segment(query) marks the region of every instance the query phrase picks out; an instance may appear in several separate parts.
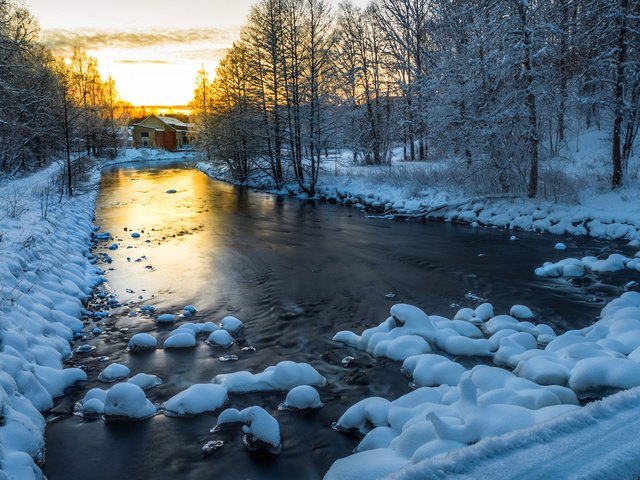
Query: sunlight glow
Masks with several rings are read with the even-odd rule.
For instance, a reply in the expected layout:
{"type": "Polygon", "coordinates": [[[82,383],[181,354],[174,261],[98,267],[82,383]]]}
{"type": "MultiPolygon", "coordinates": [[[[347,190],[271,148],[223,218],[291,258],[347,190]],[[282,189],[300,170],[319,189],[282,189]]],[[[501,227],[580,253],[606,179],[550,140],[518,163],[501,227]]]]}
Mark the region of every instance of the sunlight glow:
{"type": "MultiPolygon", "coordinates": [[[[133,3],[127,0],[113,0],[107,3],[89,2],[85,0],[25,0],[25,5],[40,22],[42,39],[58,56],[69,57],[74,47],[79,47],[98,60],[100,73],[105,78],[112,76],[122,98],[134,105],[186,105],[192,99],[197,71],[202,64],[212,74],[227,49],[239,35],[239,29],[256,0],[190,0],[185,5],[166,0],[139,0],[133,3]]],[[[354,0],[355,5],[364,6],[369,0],[354,0]]],[[[339,0],[331,0],[332,6],[337,7],[339,0]]]]}

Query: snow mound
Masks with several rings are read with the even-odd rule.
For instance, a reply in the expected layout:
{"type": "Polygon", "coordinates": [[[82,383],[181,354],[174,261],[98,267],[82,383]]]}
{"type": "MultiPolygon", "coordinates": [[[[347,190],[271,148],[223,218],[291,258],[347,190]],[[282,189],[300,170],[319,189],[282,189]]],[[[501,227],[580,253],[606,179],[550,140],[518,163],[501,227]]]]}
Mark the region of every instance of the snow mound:
{"type": "Polygon", "coordinates": [[[173,323],[177,317],[173,314],[162,314],[157,317],[156,318],[156,322],[160,324],[166,324],[173,323]]]}
{"type": "Polygon", "coordinates": [[[169,336],[165,341],[163,345],[163,349],[182,348],[192,348],[196,346],[197,342],[194,334],[190,331],[179,331],[179,328],[175,333],[169,336]]]}
{"type": "Polygon", "coordinates": [[[112,383],[122,379],[127,378],[130,374],[129,368],[124,365],[117,363],[113,363],[104,368],[102,372],[99,374],[98,379],[99,381],[107,383],[112,383]]]}
{"type": "Polygon", "coordinates": [[[235,423],[240,423],[244,424],[243,429],[244,434],[243,441],[246,448],[250,450],[265,450],[273,454],[280,454],[282,447],[280,436],[280,429],[277,420],[261,407],[257,406],[253,406],[240,411],[233,408],[222,411],[218,417],[216,426],[210,431],[215,432],[221,430],[224,425],[235,423]]]}
{"type": "Polygon", "coordinates": [[[146,397],[144,391],[138,386],[132,383],[121,383],[115,385],[108,390],[104,402],[104,413],[107,420],[115,421],[136,420],[142,420],[150,417],[156,414],[156,408],[146,397]]]}
{"type": "Polygon", "coordinates": [[[301,385],[290,390],[287,395],[285,401],[278,406],[279,410],[301,410],[322,408],[323,404],[320,399],[319,393],[317,391],[314,387],[307,385],[301,385]]]}
{"type": "Polygon", "coordinates": [[[93,388],[86,393],[83,399],[76,404],[75,411],[79,415],[91,418],[91,417],[102,416],[104,413],[104,404],[106,399],[107,391],[99,388],[93,388]]]}
{"type": "Polygon", "coordinates": [[[128,349],[132,352],[148,350],[152,350],[157,348],[157,341],[155,337],[147,333],[139,333],[132,336],[128,343],[128,349]]]}
{"type": "Polygon", "coordinates": [[[627,257],[620,254],[615,253],[610,255],[605,259],[601,259],[591,256],[586,256],[581,259],[571,258],[567,258],[554,263],[550,262],[545,262],[542,266],[535,269],[535,274],[540,277],[563,277],[572,278],[581,277],[590,273],[594,274],[615,272],[625,270],[640,271],[640,259],[627,257]]]}
{"type": "Polygon", "coordinates": [[[208,344],[216,346],[220,346],[226,348],[230,347],[234,343],[234,339],[227,330],[216,330],[211,333],[208,338],[207,341],[208,344]]]}
{"type": "Polygon", "coordinates": [[[220,384],[229,392],[234,393],[244,393],[258,391],[285,391],[301,385],[309,385],[324,386],[326,382],[325,378],[318,373],[312,366],[306,363],[297,363],[290,361],[283,361],[274,366],[269,366],[262,372],[257,374],[253,374],[247,371],[243,371],[227,374],[222,374],[214,376],[213,383],[220,384]]]}
{"type": "Polygon", "coordinates": [[[161,378],[155,375],[148,374],[144,373],[139,373],[128,379],[128,383],[135,384],[143,390],[149,389],[159,385],[163,383],[161,378]]]}
{"type": "Polygon", "coordinates": [[[243,322],[237,318],[233,316],[225,316],[220,323],[220,328],[221,328],[231,333],[235,333],[242,329],[244,326],[243,322]]]}
{"type": "Polygon", "coordinates": [[[220,385],[210,384],[195,384],[174,396],[165,403],[163,408],[165,415],[174,416],[196,415],[208,412],[212,412],[223,406],[228,400],[226,389],[220,385]]]}

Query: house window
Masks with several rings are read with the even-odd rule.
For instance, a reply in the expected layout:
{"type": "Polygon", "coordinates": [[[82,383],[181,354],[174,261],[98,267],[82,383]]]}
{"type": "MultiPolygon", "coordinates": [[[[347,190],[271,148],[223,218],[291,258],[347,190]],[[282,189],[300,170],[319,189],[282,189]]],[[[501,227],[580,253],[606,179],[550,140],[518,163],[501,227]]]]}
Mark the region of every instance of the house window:
{"type": "Polygon", "coordinates": [[[144,138],[148,138],[149,136],[149,132],[144,131],[142,132],[141,133],[141,137],[144,138]]]}
{"type": "Polygon", "coordinates": [[[183,145],[188,145],[189,143],[188,138],[189,137],[185,136],[183,138],[183,145]]]}

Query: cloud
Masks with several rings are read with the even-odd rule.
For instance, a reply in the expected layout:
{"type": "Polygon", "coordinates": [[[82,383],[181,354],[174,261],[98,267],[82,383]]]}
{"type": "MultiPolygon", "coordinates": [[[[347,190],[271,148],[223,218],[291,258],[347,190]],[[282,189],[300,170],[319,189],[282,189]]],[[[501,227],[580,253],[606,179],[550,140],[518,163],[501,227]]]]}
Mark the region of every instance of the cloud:
{"type": "Polygon", "coordinates": [[[115,63],[122,64],[152,64],[165,65],[171,63],[165,60],[151,59],[119,59],[114,61],[115,63]]]}
{"type": "Polygon", "coordinates": [[[126,49],[165,46],[184,46],[192,44],[212,44],[217,50],[225,45],[230,45],[238,36],[238,29],[203,29],[182,29],[166,30],[162,29],[126,30],[82,29],[78,30],[56,29],[44,29],[41,33],[42,41],[55,53],[65,55],[70,53],[75,46],[86,50],[100,50],[108,47],[126,49]]]}
{"type": "Polygon", "coordinates": [[[195,60],[199,61],[203,59],[221,59],[228,51],[228,47],[222,47],[220,48],[200,48],[186,49],[176,52],[177,56],[182,59],[187,60],[195,60]]]}

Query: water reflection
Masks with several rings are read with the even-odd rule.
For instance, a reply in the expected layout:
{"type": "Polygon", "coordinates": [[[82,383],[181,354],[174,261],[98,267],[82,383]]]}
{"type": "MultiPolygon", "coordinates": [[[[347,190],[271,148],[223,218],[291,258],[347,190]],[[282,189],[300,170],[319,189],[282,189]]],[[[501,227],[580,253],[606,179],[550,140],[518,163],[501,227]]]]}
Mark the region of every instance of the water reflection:
{"type": "MultiPolygon", "coordinates": [[[[247,195],[233,195],[233,187],[221,183],[213,193],[210,179],[200,172],[175,166],[160,165],[156,168],[138,170],[134,167],[113,169],[103,175],[98,202],[100,206],[96,222],[115,237],[120,248],[111,252],[114,270],[107,272],[108,282],[123,302],[134,301],[138,302],[151,301],[162,309],[178,306],[185,299],[201,298],[204,294],[215,292],[224,286],[220,280],[225,268],[212,268],[209,259],[223,256],[223,250],[233,245],[228,219],[246,204],[247,195]],[[131,238],[131,232],[140,232],[140,238],[131,238]],[[176,193],[166,193],[174,189],[176,193]]],[[[269,215],[273,209],[273,202],[259,202],[261,215],[269,215]]]]}

